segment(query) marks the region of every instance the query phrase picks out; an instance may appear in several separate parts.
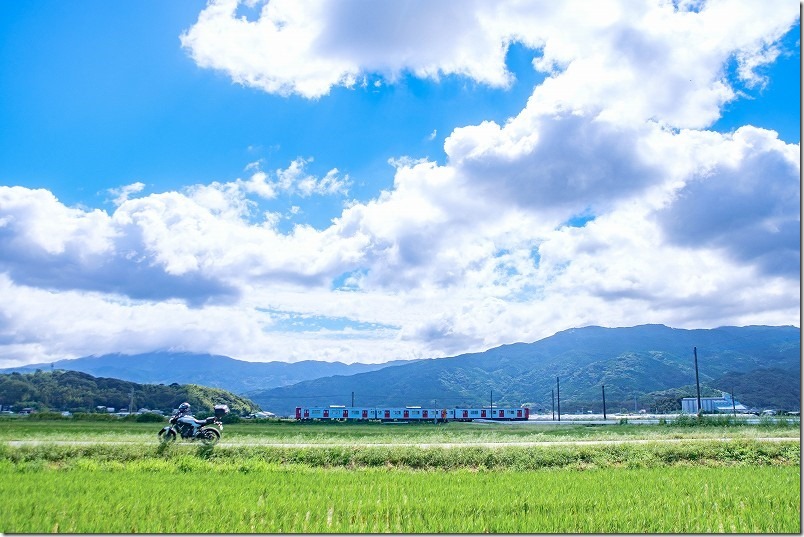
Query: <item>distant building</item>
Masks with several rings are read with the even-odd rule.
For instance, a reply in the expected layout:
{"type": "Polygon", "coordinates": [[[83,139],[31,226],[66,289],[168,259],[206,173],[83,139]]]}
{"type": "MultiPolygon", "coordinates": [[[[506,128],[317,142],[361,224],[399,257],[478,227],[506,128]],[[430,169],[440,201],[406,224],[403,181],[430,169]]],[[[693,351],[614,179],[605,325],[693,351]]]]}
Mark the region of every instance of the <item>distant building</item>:
{"type": "MultiPolygon", "coordinates": [[[[732,399],[731,394],[723,391],[721,397],[701,397],[701,408],[703,412],[710,413],[730,413],[735,411],[742,412],[749,411],[746,406],[732,399]]],[[[697,414],[698,410],[698,401],[696,397],[682,399],[682,413],[697,414]]]]}

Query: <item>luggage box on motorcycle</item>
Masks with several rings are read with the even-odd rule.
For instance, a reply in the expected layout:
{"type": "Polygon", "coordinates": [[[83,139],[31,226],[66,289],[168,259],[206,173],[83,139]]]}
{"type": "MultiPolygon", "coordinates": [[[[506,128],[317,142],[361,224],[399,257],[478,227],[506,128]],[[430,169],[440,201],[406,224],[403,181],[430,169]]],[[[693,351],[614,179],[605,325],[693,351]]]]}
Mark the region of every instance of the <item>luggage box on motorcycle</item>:
{"type": "Polygon", "coordinates": [[[230,411],[228,405],[223,404],[221,405],[215,405],[214,407],[214,411],[215,417],[220,418],[224,417],[230,411]]]}

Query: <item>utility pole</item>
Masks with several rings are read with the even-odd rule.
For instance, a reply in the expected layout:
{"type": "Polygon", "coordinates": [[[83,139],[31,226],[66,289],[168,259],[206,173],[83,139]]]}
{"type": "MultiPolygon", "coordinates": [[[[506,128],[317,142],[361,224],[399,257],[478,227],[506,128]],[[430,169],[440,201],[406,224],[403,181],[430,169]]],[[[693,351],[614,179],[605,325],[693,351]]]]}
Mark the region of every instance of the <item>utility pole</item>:
{"type": "Polygon", "coordinates": [[[352,390],[351,395],[351,407],[354,407],[354,393],[352,390]]]}
{"type": "Polygon", "coordinates": [[[602,385],[602,389],[603,409],[603,415],[605,421],[607,419],[606,410],[605,390],[605,385],[602,385]]]}
{"type": "Polygon", "coordinates": [[[490,412],[494,411],[493,410],[493,390],[491,390],[490,395],[490,412]]]}
{"type": "Polygon", "coordinates": [[[697,354],[697,347],[694,347],[694,361],[696,378],[697,400],[698,411],[697,413],[699,417],[702,413],[701,400],[699,379],[698,365],[697,354]]]}
{"type": "Polygon", "coordinates": [[[557,377],[556,391],[557,397],[558,421],[560,422],[561,420],[560,405],[560,386],[559,377],[557,377]]]}
{"type": "Polygon", "coordinates": [[[552,412],[552,420],[555,421],[555,389],[551,389],[552,404],[551,408],[552,412]]]}
{"type": "Polygon", "coordinates": [[[733,408],[733,414],[735,418],[736,416],[736,406],[734,394],[734,388],[732,385],[732,391],[731,396],[733,408]]]}

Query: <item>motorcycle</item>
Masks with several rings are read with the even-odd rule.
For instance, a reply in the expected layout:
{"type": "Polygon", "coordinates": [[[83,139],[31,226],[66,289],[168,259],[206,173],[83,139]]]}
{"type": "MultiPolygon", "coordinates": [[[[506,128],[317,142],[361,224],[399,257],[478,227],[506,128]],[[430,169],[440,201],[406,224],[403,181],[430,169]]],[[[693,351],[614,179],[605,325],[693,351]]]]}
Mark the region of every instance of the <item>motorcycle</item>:
{"type": "Polygon", "coordinates": [[[215,445],[220,439],[223,428],[223,424],[221,420],[229,411],[228,405],[215,405],[214,410],[214,416],[199,420],[188,414],[183,414],[177,411],[170,417],[168,425],[161,429],[158,433],[158,437],[161,443],[175,442],[179,435],[182,439],[193,440],[199,440],[206,445],[215,445]]]}

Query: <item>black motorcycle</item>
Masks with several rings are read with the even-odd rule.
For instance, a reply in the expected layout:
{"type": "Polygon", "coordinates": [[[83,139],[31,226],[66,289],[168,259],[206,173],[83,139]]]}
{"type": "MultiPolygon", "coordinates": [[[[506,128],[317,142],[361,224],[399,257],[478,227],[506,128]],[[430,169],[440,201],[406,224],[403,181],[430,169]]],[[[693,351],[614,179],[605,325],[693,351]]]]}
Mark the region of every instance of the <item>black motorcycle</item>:
{"type": "Polygon", "coordinates": [[[177,411],[169,418],[169,424],[160,430],[158,434],[159,441],[163,443],[174,442],[179,435],[182,439],[194,441],[199,440],[206,445],[215,445],[220,439],[223,428],[222,418],[230,411],[227,405],[215,405],[214,410],[214,416],[199,420],[188,414],[183,414],[177,411]]]}

